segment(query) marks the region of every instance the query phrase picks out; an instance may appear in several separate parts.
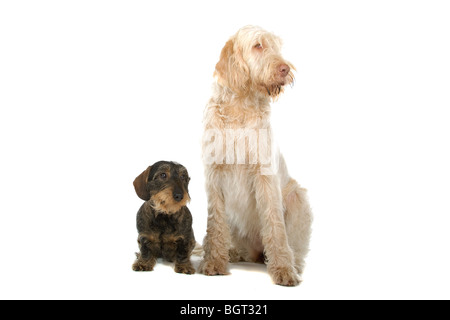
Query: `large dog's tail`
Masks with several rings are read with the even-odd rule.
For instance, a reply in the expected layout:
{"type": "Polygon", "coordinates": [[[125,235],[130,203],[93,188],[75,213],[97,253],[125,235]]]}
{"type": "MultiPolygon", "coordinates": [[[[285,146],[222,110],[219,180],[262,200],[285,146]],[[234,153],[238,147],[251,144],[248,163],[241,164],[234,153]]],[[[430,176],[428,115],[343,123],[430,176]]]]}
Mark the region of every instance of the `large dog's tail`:
{"type": "Polygon", "coordinates": [[[204,255],[204,251],[202,245],[197,242],[196,242],[195,246],[192,252],[192,254],[198,256],[202,256],[204,255]]]}

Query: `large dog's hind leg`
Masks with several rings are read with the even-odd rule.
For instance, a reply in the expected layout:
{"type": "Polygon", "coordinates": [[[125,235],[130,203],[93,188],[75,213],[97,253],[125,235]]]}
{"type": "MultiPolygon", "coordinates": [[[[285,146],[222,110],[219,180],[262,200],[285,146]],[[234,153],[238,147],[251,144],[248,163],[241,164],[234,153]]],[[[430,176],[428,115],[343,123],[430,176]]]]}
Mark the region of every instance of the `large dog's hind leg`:
{"type": "Polygon", "coordinates": [[[297,272],[301,275],[303,271],[305,263],[305,258],[309,250],[309,245],[311,233],[312,217],[311,209],[306,194],[306,189],[301,188],[295,180],[291,179],[287,185],[283,189],[283,205],[285,209],[285,220],[287,233],[289,244],[294,253],[295,265],[297,272]]]}

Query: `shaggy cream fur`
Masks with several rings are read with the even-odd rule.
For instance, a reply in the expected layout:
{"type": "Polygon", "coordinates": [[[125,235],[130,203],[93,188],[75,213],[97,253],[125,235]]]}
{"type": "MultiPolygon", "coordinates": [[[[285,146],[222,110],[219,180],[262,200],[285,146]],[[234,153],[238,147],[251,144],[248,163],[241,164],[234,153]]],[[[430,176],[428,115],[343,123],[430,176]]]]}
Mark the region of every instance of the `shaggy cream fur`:
{"type": "Polygon", "coordinates": [[[289,175],[283,157],[276,153],[272,146],[272,133],[270,123],[270,102],[276,100],[286,85],[292,84],[294,67],[281,56],[281,40],[274,35],[258,27],[248,26],[241,29],[225,44],[215,70],[215,79],[212,96],[205,110],[204,119],[205,133],[203,142],[208,210],[207,234],[204,240],[205,257],[200,266],[202,272],[207,275],[228,274],[228,263],[239,261],[266,262],[269,273],[276,284],[288,286],[298,285],[304,266],[304,260],[309,248],[309,240],[311,232],[312,215],[306,196],[306,190],[301,188],[289,175]],[[278,170],[267,170],[267,158],[263,154],[268,153],[278,164],[278,170]]]}

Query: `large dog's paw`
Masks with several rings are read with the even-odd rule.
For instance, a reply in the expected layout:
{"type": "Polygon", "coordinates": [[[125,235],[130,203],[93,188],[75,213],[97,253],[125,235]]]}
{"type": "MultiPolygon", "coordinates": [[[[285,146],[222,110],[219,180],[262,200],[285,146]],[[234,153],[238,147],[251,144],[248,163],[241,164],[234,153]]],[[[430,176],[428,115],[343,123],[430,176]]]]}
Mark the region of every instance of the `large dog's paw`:
{"type": "Polygon", "coordinates": [[[272,278],[275,283],[275,284],[283,286],[296,286],[300,284],[301,282],[295,271],[288,267],[285,267],[281,268],[274,268],[270,273],[272,278]]]}
{"type": "Polygon", "coordinates": [[[203,260],[200,265],[200,272],[204,274],[209,276],[220,275],[228,275],[230,274],[227,269],[227,262],[223,263],[211,261],[203,260]]]}

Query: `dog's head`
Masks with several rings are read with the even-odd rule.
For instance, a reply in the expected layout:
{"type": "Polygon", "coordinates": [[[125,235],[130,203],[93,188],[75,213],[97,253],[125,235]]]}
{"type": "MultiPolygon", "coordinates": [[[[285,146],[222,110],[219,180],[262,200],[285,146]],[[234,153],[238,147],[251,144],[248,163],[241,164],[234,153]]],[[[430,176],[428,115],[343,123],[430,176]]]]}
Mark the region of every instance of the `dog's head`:
{"type": "Polygon", "coordinates": [[[293,70],[295,70],[294,66],[285,60],[281,54],[281,47],[282,43],[280,38],[258,27],[252,26],[246,26],[238,31],[226,44],[222,50],[220,59],[216,66],[214,75],[218,78],[219,83],[229,88],[238,93],[245,93],[252,90],[274,99],[282,92],[285,85],[292,84],[294,80],[293,70]]]}
{"type": "Polygon", "coordinates": [[[188,190],[188,186],[190,178],[185,167],[175,162],[160,161],[149,167],[134,180],[133,185],[138,196],[143,200],[150,201],[150,204],[156,211],[170,214],[177,212],[189,202],[190,198],[188,190]]]}

